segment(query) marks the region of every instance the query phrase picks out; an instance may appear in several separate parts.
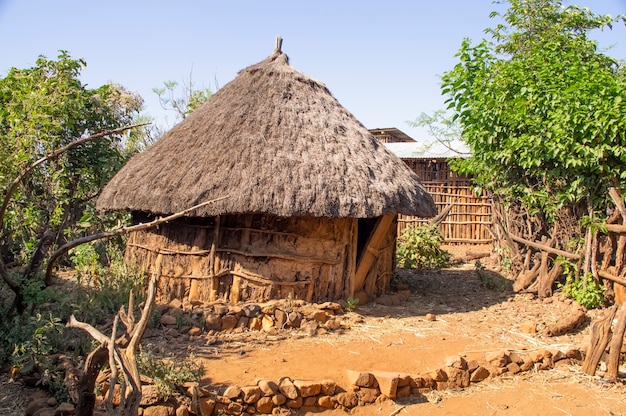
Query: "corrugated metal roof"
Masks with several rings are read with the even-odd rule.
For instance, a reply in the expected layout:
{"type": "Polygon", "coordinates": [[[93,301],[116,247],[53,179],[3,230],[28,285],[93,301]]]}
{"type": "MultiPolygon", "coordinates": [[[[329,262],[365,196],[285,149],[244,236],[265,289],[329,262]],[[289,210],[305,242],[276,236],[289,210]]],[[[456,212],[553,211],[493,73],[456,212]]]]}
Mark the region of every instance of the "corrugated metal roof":
{"type": "Polygon", "coordinates": [[[383,145],[397,156],[403,159],[414,158],[418,159],[465,158],[470,157],[469,149],[464,143],[459,140],[451,141],[449,147],[440,142],[436,141],[427,143],[423,142],[408,142],[386,143],[383,145]]]}

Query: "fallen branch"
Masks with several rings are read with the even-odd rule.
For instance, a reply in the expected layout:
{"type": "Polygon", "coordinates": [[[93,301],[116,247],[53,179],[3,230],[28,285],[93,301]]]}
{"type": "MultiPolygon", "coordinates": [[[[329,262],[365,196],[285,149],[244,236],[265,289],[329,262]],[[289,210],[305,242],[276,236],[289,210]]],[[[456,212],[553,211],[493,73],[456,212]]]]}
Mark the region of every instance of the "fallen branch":
{"type": "Polygon", "coordinates": [[[196,205],[192,207],[176,213],[153,221],[149,223],[142,223],[137,225],[126,227],[122,227],[115,230],[99,233],[76,239],[63,245],[52,254],[47,266],[45,280],[46,287],[52,283],[52,272],[57,259],[71,249],[82,244],[101,239],[108,238],[132,232],[145,230],[173,220],[181,217],[199,208],[220,201],[229,197],[225,196],[219,198],[204,202],[196,205]]]}
{"type": "Polygon", "coordinates": [[[620,355],[624,337],[624,333],[626,332],[626,303],[623,303],[617,312],[617,321],[614,326],[613,333],[609,349],[609,358],[607,364],[607,370],[604,379],[613,382],[617,381],[619,363],[620,361],[620,355]]]}
{"type": "Polygon", "coordinates": [[[567,258],[576,260],[580,259],[580,254],[571,253],[558,249],[550,247],[544,244],[536,243],[514,235],[510,233],[510,238],[514,241],[528,246],[539,250],[546,251],[550,253],[555,254],[567,258]]]}
{"type": "Polygon", "coordinates": [[[621,286],[626,286],[626,279],[625,279],[621,277],[615,276],[606,271],[602,270],[600,270],[599,272],[598,270],[598,275],[602,278],[623,285],[621,286]]]}
{"type": "Polygon", "coordinates": [[[590,331],[590,341],[582,367],[582,371],[586,374],[594,376],[599,362],[602,357],[611,338],[611,325],[617,310],[617,306],[613,305],[610,309],[606,310],[605,315],[601,318],[597,319],[592,325],[590,331]]]}

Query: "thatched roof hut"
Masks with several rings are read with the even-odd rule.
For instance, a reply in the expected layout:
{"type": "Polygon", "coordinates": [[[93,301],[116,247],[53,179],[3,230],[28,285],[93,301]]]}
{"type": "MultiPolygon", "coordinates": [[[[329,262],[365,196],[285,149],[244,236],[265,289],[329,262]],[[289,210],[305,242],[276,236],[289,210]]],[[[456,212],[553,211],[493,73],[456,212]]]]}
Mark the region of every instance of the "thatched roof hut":
{"type": "MultiPolygon", "coordinates": [[[[393,270],[392,226],[397,213],[430,217],[436,214],[434,203],[415,174],[371,135],[365,127],[334,98],[324,84],[293,69],[278,45],[273,54],[261,62],[244,69],[205,103],[145,151],[132,158],[102,191],[97,203],[100,210],[131,210],[137,220],[178,212],[202,202],[222,197],[226,198],[196,210],[194,216],[130,237],[126,255],[150,269],[159,257],[166,282],[163,295],[167,297],[200,298],[229,297],[231,301],[278,296],[289,294],[315,300],[335,299],[350,296],[362,289],[369,272],[380,277],[374,266],[381,254],[375,255],[358,288],[353,281],[375,230],[379,230],[378,250],[386,249],[391,257],[384,267],[393,270]]],[[[371,292],[385,291],[389,279],[387,275],[380,284],[372,283],[371,292]]]]}

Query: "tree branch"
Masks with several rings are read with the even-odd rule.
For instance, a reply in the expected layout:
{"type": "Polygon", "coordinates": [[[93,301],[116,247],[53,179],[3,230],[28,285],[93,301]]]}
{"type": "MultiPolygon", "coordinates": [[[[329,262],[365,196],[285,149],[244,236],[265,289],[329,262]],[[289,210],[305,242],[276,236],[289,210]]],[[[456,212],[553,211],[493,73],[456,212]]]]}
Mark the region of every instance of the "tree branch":
{"type": "Polygon", "coordinates": [[[149,223],[142,223],[134,226],[118,228],[118,229],[91,235],[74,240],[63,245],[52,254],[47,266],[45,281],[46,286],[51,285],[52,279],[52,272],[57,259],[71,249],[79,245],[93,241],[125,234],[131,232],[145,230],[181,217],[199,208],[222,200],[229,197],[225,196],[213,200],[207,201],[171,215],[153,221],[149,223]]]}

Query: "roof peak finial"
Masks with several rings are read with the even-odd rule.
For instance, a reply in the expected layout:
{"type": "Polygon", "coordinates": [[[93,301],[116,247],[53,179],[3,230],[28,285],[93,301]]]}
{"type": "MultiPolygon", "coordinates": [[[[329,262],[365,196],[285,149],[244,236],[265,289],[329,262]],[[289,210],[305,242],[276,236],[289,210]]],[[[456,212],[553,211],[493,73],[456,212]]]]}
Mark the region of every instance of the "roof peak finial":
{"type": "Polygon", "coordinates": [[[274,52],[277,53],[282,53],[282,49],[281,51],[282,46],[282,42],[283,40],[281,36],[279,34],[276,38],[276,40],[274,52]]]}

